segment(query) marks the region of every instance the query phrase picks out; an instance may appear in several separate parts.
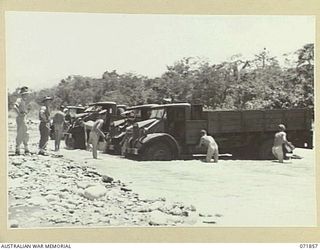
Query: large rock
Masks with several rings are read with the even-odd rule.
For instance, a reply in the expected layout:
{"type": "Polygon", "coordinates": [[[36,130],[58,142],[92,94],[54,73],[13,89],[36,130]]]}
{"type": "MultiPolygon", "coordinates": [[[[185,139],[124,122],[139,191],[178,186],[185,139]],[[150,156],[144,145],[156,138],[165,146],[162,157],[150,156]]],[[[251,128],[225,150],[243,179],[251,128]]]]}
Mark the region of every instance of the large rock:
{"type": "Polygon", "coordinates": [[[10,220],[9,222],[10,228],[18,228],[19,226],[18,221],[16,220],[10,220]]]}
{"type": "Polygon", "coordinates": [[[188,216],[188,212],[181,209],[177,207],[175,207],[175,208],[169,211],[168,213],[173,215],[180,216],[188,216]]]}
{"type": "Polygon", "coordinates": [[[45,199],[49,202],[51,202],[59,200],[59,197],[56,195],[50,194],[45,197],[45,199]]]}
{"type": "Polygon", "coordinates": [[[130,192],[133,190],[125,187],[121,187],[120,189],[121,191],[130,192]]]}
{"type": "Polygon", "coordinates": [[[23,159],[19,158],[15,159],[12,161],[13,166],[14,165],[17,166],[21,165],[24,161],[23,159]]]}
{"type": "Polygon", "coordinates": [[[106,189],[105,187],[101,185],[99,185],[95,186],[89,187],[84,190],[84,196],[88,199],[92,200],[97,199],[105,195],[106,193],[106,189]]]}
{"type": "Polygon", "coordinates": [[[84,196],[84,190],[80,188],[76,191],[76,195],[77,194],[81,196],[84,196]]]}
{"type": "Polygon", "coordinates": [[[159,211],[154,211],[150,212],[149,226],[150,225],[157,226],[166,225],[168,222],[168,216],[166,214],[159,211]]]}
{"type": "Polygon", "coordinates": [[[28,203],[31,204],[38,206],[46,206],[48,205],[48,201],[45,198],[38,196],[34,197],[33,197],[28,200],[28,203]]]}
{"type": "Polygon", "coordinates": [[[187,209],[193,212],[196,211],[196,207],[193,205],[189,205],[191,206],[187,207],[187,209]]]}
{"type": "Polygon", "coordinates": [[[15,188],[13,189],[17,188],[25,186],[24,185],[24,179],[20,177],[13,179],[9,179],[9,187],[11,188],[15,188]]]}
{"type": "Polygon", "coordinates": [[[102,181],[106,183],[111,183],[114,179],[113,178],[106,175],[103,175],[102,177],[102,181]]]}
{"type": "Polygon", "coordinates": [[[153,210],[163,210],[164,204],[164,203],[160,201],[157,201],[155,202],[150,205],[150,209],[153,210]]]}
{"type": "Polygon", "coordinates": [[[151,212],[152,210],[149,208],[151,207],[146,206],[143,206],[139,207],[136,209],[133,210],[141,213],[151,212]]]}

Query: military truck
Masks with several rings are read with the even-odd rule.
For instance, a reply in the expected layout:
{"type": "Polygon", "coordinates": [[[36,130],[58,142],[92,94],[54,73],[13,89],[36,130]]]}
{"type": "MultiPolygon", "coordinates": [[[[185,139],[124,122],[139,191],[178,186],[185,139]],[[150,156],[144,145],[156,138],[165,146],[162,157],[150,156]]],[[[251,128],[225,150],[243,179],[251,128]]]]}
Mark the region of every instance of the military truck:
{"type": "Polygon", "coordinates": [[[278,129],[279,124],[285,124],[287,128],[287,138],[297,147],[303,147],[312,148],[312,133],[311,129],[312,121],[312,115],[311,110],[305,109],[269,110],[218,111],[203,111],[202,105],[191,105],[187,103],[170,104],[160,105],[152,109],[150,119],[140,122],[134,124],[131,129],[132,136],[128,137],[125,143],[125,153],[129,156],[135,155],[141,160],[161,160],[188,159],[194,154],[205,153],[204,149],[198,149],[197,145],[200,138],[200,130],[204,129],[208,131],[208,134],[213,136],[218,144],[220,153],[230,153],[236,156],[247,157],[261,159],[269,159],[273,158],[271,150],[275,133],[278,129]]]}
{"type": "Polygon", "coordinates": [[[135,122],[137,122],[149,119],[150,113],[152,108],[158,105],[156,104],[146,104],[142,105],[132,106],[125,109],[127,110],[120,115],[124,117],[125,118],[112,122],[110,126],[110,131],[107,136],[107,153],[116,154],[120,154],[121,152],[121,143],[123,140],[125,136],[127,127],[131,125],[135,122]]]}
{"type": "Polygon", "coordinates": [[[67,148],[74,149],[86,149],[86,140],[85,135],[88,134],[84,129],[83,122],[87,122],[90,121],[94,122],[99,116],[99,112],[103,110],[107,110],[106,118],[102,128],[102,131],[106,133],[109,132],[110,127],[110,123],[116,120],[120,117],[117,106],[115,102],[99,102],[95,103],[89,104],[88,108],[82,113],[77,115],[68,130],[65,136],[65,143],[67,148]]]}

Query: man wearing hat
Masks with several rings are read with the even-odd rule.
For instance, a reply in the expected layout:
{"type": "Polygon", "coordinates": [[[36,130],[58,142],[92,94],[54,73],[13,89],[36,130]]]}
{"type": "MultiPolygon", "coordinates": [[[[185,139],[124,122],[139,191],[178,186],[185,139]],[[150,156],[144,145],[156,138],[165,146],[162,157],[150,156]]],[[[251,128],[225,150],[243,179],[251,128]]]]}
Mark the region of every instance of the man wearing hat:
{"type": "Polygon", "coordinates": [[[46,147],[49,139],[50,129],[50,116],[49,103],[52,99],[52,97],[48,96],[47,96],[42,99],[42,105],[39,112],[40,125],[39,126],[40,133],[39,150],[39,154],[42,155],[47,155],[46,152],[46,147]]]}
{"type": "Polygon", "coordinates": [[[60,106],[60,110],[55,113],[53,117],[53,123],[55,134],[55,151],[59,151],[60,147],[60,143],[63,133],[63,129],[65,121],[65,113],[62,111],[66,108],[64,106],[60,106]]]}
{"type": "Polygon", "coordinates": [[[283,149],[283,145],[287,146],[291,151],[295,148],[294,147],[291,143],[287,141],[285,132],[286,128],[285,125],[281,124],[279,124],[278,127],[279,131],[275,134],[274,143],[272,148],[272,152],[274,156],[278,159],[280,163],[283,163],[284,155],[283,149]]]}
{"type": "Polygon", "coordinates": [[[101,130],[105,120],[107,112],[106,110],[103,110],[99,112],[99,116],[98,118],[93,124],[91,131],[89,135],[89,143],[92,144],[92,150],[93,158],[96,159],[97,159],[97,153],[98,145],[100,137],[101,135],[106,141],[106,137],[102,130],[101,130]]]}
{"type": "Polygon", "coordinates": [[[28,129],[25,121],[25,117],[27,113],[27,109],[26,104],[28,96],[29,92],[30,94],[28,87],[24,86],[23,88],[22,86],[19,92],[20,97],[17,99],[14,105],[14,109],[17,114],[16,121],[17,127],[16,146],[15,153],[16,155],[20,155],[20,146],[22,142],[24,145],[24,149],[25,155],[29,155],[30,153],[28,147],[28,142],[29,138],[28,129]]]}
{"type": "Polygon", "coordinates": [[[199,145],[197,147],[206,146],[207,148],[206,162],[211,162],[212,157],[214,158],[214,162],[217,163],[219,155],[218,146],[213,137],[208,135],[207,134],[206,130],[201,130],[200,133],[201,136],[199,145]]]}

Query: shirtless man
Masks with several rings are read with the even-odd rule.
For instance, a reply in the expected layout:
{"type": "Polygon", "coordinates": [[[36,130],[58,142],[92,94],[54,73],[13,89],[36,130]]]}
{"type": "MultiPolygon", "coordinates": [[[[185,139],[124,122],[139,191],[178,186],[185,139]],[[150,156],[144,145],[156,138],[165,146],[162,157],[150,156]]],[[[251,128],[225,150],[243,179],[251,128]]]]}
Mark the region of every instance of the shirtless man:
{"type": "Polygon", "coordinates": [[[39,112],[39,118],[40,122],[39,127],[40,135],[39,148],[39,152],[38,154],[42,155],[47,156],[46,149],[49,138],[50,130],[50,113],[49,106],[50,102],[53,98],[49,96],[45,96],[42,101],[42,105],[39,112]]]}
{"type": "Polygon", "coordinates": [[[93,158],[96,159],[97,159],[97,152],[100,135],[101,136],[106,140],[106,136],[105,135],[102,131],[101,129],[104,123],[104,121],[106,114],[106,110],[104,110],[99,112],[99,116],[97,120],[93,123],[92,128],[89,135],[89,139],[88,143],[92,144],[92,150],[93,158]]]}
{"type": "Polygon", "coordinates": [[[286,136],[285,130],[286,130],[285,126],[282,124],[281,124],[278,126],[279,130],[280,131],[275,134],[274,143],[272,148],[272,152],[274,156],[278,159],[280,163],[283,163],[284,156],[283,149],[283,144],[285,144],[287,146],[292,150],[294,149],[293,145],[287,141],[286,136]]]}
{"type": "Polygon", "coordinates": [[[217,163],[218,161],[218,154],[219,156],[218,146],[212,136],[207,135],[207,134],[206,130],[201,130],[200,132],[201,136],[199,145],[197,146],[200,147],[203,145],[207,147],[207,149],[206,162],[210,162],[212,158],[213,155],[214,159],[214,162],[217,163]]]}
{"type": "Polygon", "coordinates": [[[58,110],[53,117],[53,121],[55,136],[55,151],[59,151],[60,149],[60,142],[63,135],[63,128],[65,121],[65,113],[63,112],[64,108],[64,106],[60,106],[59,112],[58,110]]]}

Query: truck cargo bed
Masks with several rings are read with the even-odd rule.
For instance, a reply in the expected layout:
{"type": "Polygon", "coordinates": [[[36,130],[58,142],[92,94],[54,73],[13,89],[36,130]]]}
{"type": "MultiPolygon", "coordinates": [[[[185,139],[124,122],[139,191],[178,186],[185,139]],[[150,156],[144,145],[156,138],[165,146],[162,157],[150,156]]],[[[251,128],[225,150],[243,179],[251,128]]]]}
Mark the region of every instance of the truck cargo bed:
{"type": "Polygon", "coordinates": [[[310,110],[306,109],[291,109],[289,110],[256,110],[234,111],[205,111],[203,114],[203,119],[208,121],[208,134],[232,133],[251,132],[269,132],[278,130],[278,124],[285,124],[288,131],[293,130],[307,130],[311,129],[311,117],[310,110]]]}

